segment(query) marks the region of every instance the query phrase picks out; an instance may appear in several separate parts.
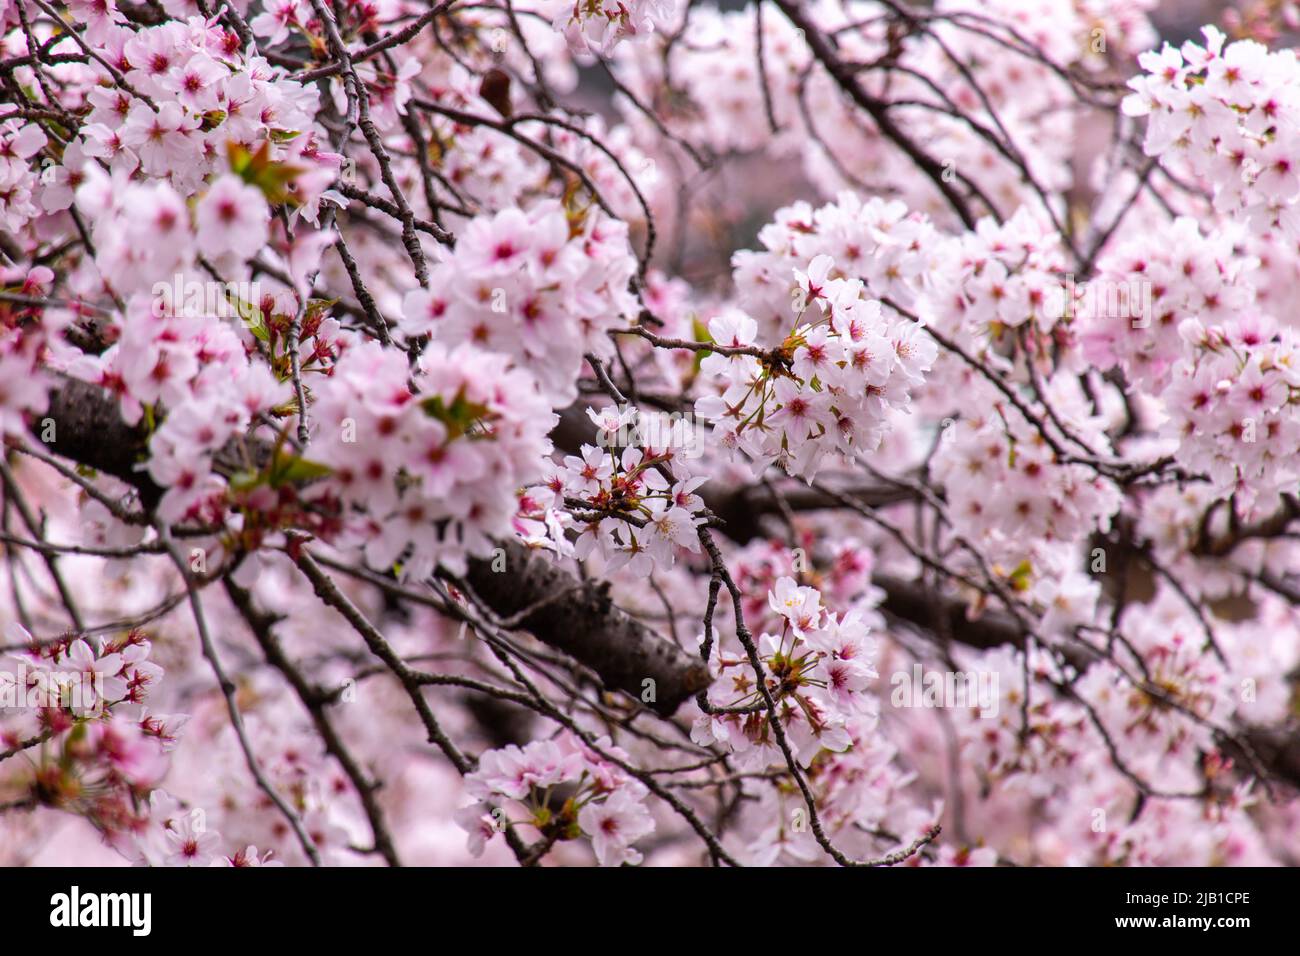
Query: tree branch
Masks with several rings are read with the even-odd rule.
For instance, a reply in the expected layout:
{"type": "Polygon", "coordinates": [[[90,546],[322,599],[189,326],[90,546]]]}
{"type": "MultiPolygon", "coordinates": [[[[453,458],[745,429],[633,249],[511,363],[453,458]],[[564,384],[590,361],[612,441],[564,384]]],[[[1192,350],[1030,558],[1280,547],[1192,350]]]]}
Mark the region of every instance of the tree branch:
{"type": "Polygon", "coordinates": [[[608,688],[621,690],[640,700],[647,689],[646,680],[653,680],[653,699],[644,702],[664,717],[673,714],[680,704],[708,686],[710,679],[705,665],[613,604],[605,584],[582,581],[514,541],[503,543],[506,570],[494,570],[493,560],[471,560],[465,583],[502,618],[515,618],[511,623],[532,633],[537,639],[585,664],[598,674],[608,688]]]}
{"type": "MultiPolygon", "coordinates": [[[[608,688],[622,690],[641,700],[647,678],[654,681],[654,701],[645,701],[655,712],[670,716],[681,703],[709,685],[709,675],[703,664],[614,605],[604,587],[580,582],[569,573],[536,556],[518,542],[503,542],[507,561],[505,572],[494,571],[492,559],[471,561],[466,583],[502,619],[533,634],[538,640],[570,656],[596,673],[608,688]]],[[[55,454],[114,476],[138,489],[147,508],[157,503],[162,493],[146,472],[136,467],[147,441],[143,430],[125,425],[110,391],[71,378],[51,393],[47,416],[55,424],[51,441],[42,443],[55,454]]],[[[44,419],[31,423],[33,434],[40,440],[44,419]]]]}

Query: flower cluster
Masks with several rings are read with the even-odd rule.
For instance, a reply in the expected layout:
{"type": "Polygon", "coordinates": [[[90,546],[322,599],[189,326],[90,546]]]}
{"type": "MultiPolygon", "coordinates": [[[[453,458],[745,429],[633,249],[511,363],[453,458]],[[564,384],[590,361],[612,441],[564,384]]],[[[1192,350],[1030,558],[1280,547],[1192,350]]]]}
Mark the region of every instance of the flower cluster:
{"type": "Polygon", "coordinates": [[[1171,385],[1162,393],[1169,416],[1165,432],[1178,440],[1177,458],[1188,467],[1209,476],[1218,497],[1236,496],[1237,504],[1249,513],[1259,501],[1266,508],[1283,492],[1292,489],[1300,473],[1296,463],[1300,450],[1300,419],[1297,415],[1294,396],[1300,385],[1300,343],[1292,329],[1280,328],[1267,316],[1248,314],[1224,325],[1206,325],[1195,319],[1186,319],[1179,329],[1191,353],[1173,368],[1171,385]]]}
{"type": "MultiPolygon", "coordinates": [[[[42,310],[19,306],[0,301],[0,436],[22,433],[29,415],[45,411],[48,403],[48,376],[44,373],[41,360],[57,326],[53,318],[42,310]]],[[[38,266],[31,269],[0,269],[0,288],[28,299],[38,300],[49,291],[54,275],[50,268],[38,266]]]]}
{"type": "Polygon", "coordinates": [[[674,0],[561,0],[555,4],[560,8],[553,19],[553,28],[564,35],[571,52],[577,55],[606,56],[623,40],[654,32],[657,23],[666,22],[673,14],[674,0]]]}
{"type": "Polygon", "coordinates": [[[478,801],[457,813],[457,821],[469,834],[469,846],[475,856],[481,855],[487,842],[508,827],[526,826],[536,830],[544,841],[563,842],[587,836],[602,867],[641,863],[642,856],[631,844],[655,831],[654,821],[644,802],[649,790],[622,768],[629,755],[603,736],[589,744],[567,730],[552,739],[535,741],[521,748],[513,745],[483,753],[477,770],[466,777],[466,792],[478,801]],[[523,816],[514,820],[504,809],[491,806],[504,800],[523,816]]]}
{"type": "MultiPolygon", "coordinates": [[[[1172,590],[1161,587],[1152,603],[1131,606],[1122,617],[1127,646],[1117,660],[1097,662],[1076,674],[1043,648],[1032,649],[1027,663],[1021,651],[1008,648],[958,655],[959,665],[996,676],[1000,699],[996,716],[991,720],[964,709],[954,710],[951,718],[962,742],[963,768],[973,799],[989,810],[998,802],[1011,819],[1017,812],[1037,814],[1052,822],[1031,838],[1031,858],[1050,865],[1209,865],[1267,859],[1267,852],[1244,810],[1251,805],[1250,784],[1232,778],[1232,762],[1218,750],[1214,729],[1234,714],[1255,716],[1282,705],[1275,688],[1249,669],[1226,671],[1205,645],[1202,626],[1172,590]],[[1154,794],[1183,798],[1154,800],[1135,815],[1131,775],[1150,782],[1154,794]],[[1063,699],[1051,691],[1068,680],[1084,694],[1076,700],[1063,699]],[[1116,751],[1115,763],[1100,756],[1103,734],[1116,751]],[[1205,802],[1186,799],[1201,792],[1205,802]],[[1250,709],[1267,698],[1264,710],[1250,709]]],[[[1229,655],[1257,638],[1228,627],[1218,631],[1229,655]]],[[[998,843],[1001,824],[991,821],[986,832],[998,843]]],[[[1294,650],[1273,658],[1282,667],[1293,658],[1294,650]]]]}
{"type": "Polygon", "coordinates": [[[715,679],[708,692],[709,703],[718,710],[699,715],[692,729],[692,739],[701,745],[718,744],[737,754],[740,765],[748,769],[763,769],[784,759],[758,679],[777,707],[775,714],[793,756],[806,766],[823,751],[845,752],[853,743],[850,723],[873,712],[876,703],[866,690],[878,675],[872,663],[876,647],[860,614],[854,610],[839,616],[823,607],[819,590],[798,584],[793,578],[782,577],[769,593],[769,605],[782,624],[779,633],[763,632],[755,646],[764,670],[757,678],[745,653],[719,652],[710,660],[715,679]]]}
{"type": "Polygon", "coordinates": [[[1234,704],[1230,675],[1211,650],[1202,626],[1170,589],[1163,587],[1151,605],[1137,605],[1126,611],[1125,629],[1130,644],[1118,665],[1105,662],[1088,670],[1080,680],[1080,689],[1093,704],[1099,719],[1113,736],[1128,766],[1148,779],[1161,780],[1164,790],[1194,789],[1198,782],[1195,764],[1181,758],[1193,753],[1215,753],[1214,727],[1231,714],[1234,704]],[[1126,659],[1137,654],[1139,661],[1126,659]]]}
{"type": "Polygon", "coordinates": [[[29,792],[33,801],[81,815],[107,835],[128,834],[139,824],[138,804],[162,779],[169,768],[169,755],[188,716],[153,714],[142,705],[165,671],[150,659],[151,643],[141,631],[132,631],[114,640],[77,638],[38,642],[20,625],[10,624],[3,633],[8,646],[20,648],[0,657],[0,708],[9,716],[0,727],[0,739],[6,747],[22,747],[31,740],[47,741],[34,760],[15,764],[16,774],[6,775],[5,788],[29,792]]]}
{"type": "Polygon", "coordinates": [[[282,862],[273,859],[273,851],[258,852],[257,847],[250,845],[230,856],[221,855],[222,834],[207,827],[206,812],[201,808],[184,806],[181,801],[165,790],[155,788],[142,808],[142,815],[129,834],[117,836],[114,841],[116,848],[135,865],[157,867],[192,867],[225,866],[238,867],[283,866],[282,862]]]}
{"type": "MultiPolygon", "coordinates": [[[[16,232],[41,214],[35,198],[43,191],[40,182],[41,172],[32,166],[31,161],[48,143],[48,138],[39,125],[32,123],[23,123],[15,119],[8,119],[0,123],[0,226],[11,232],[16,232]]],[[[5,114],[0,106],[0,117],[5,114]]]]}
{"type": "Polygon", "coordinates": [[[733,576],[742,592],[742,612],[745,620],[755,631],[776,630],[782,628],[782,618],[768,597],[780,578],[797,578],[816,588],[826,603],[859,613],[866,624],[877,628],[884,624],[874,608],[884,594],[872,585],[871,576],[875,560],[872,550],[853,537],[837,538],[830,529],[822,536],[807,530],[799,541],[798,550],[793,550],[774,539],[760,539],[728,556],[733,576]],[[809,555],[815,551],[821,560],[814,563],[809,555]]]}
{"type": "Polygon", "coordinates": [[[958,238],[946,253],[945,262],[950,265],[936,281],[932,301],[937,323],[942,327],[953,325],[970,339],[987,348],[1009,331],[1013,336],[1023,326],[1042,334],[1050,333],[1069,306],[1069,296],[1060,274],[1067,272],[1058,234],[1023,206],[1001,226],[988,217],[958,238]]]}
{"type": "Polygon", "coordinates": [[[1246,278],[1246,261],[1234,254],[1232,237],[1220,231],[1203,235],[1194,218],[1181,217],[1159,227],[1155,235],[1127,238],[1114,246],[1098,263],[1098,274],[1088,285],[1088,294],[1082,296],[1076,314],[1085,357],[1102,370],[1118,365],[1133,385],[1158,393],[1168,385],[1172,368],[1187,349],[1179,330],[1184,319],[1197,318],[1207,322],[1221,322],[1248,307],[1254,294],[1246,278]]]}
{"type": "MultiPolygon", "coordinates": [[[[337,174],[339,157],[317,151],[312,125],[318,106],[318,90],[282,77],[262,57],[242,55],[238,36],[212,20],[195,17],[133,31],[115,20],[122,16],[112,5],[73,4],[72,13],[98,28],[108,64],[131,85],[88,86],[83,104],[70,97],[62,103],[66,108],[90,108],[79,135],[61,163],[68,177],[79,178],[89,160],[103,161],[115,172],[130,173],[137,170],[157,180],[167,180],[185,197],[200,189],[231,143],[252,147],[264,141],[277,142],[277,156],[302,165],[297,198],[312,219],[321,194],[337,174]]],[[[74,52],[77,48],[65,39],[52,44],[53,52],[74,52]]],[[[90,75],[112,80],[106,68],[92,62],[90,75]]]]}
{"type": "MultiPolygon", "coordinates": [[[[1031,775],[1050,777],[1055,773],[1067,774],[1081,751],[1085,750],[1087,719],[1082,707],[1047,692],[1051,682],[1062,679],[1061,668],[1048,652],[1033,647],[1026,663],[1023,652],[1012,648],[998,648],[979,655],[958,655],[958,665],[987,677],[985,681],[997,691],[991,706],[952,709],[956,731],[961,738],[963,758],[982,778],[1008,787],[1032,779],[1031,775]],[[1026,673],[1031,683],[1026,688],[1026,673]]],[[[991,703],[981,699],[981,706],[991,703]]]]}
{"type": "Polygon", "coordinates": [[[528,212],[515,208],[469,222],[458,239],[454,252],[430,272],[430,289],[414,289],[404,298],[401,330],[409,339],[427,335],[449,346],[464,342],[512,357],[515,364],[535,376],[552,407],[566,407],[576,396],[576,383],[586,353],[608,358],[614,348],[605,333],[636,314],[635,301],[626,288],[637,267],[628,245],[626,225],[593,209],[579,214],[554,201],[544,201],[528,212]]]}
{"type": "Polygon", "coordinates": [[[912,388],[922,383],[938,352],[935,343],[918,324],[872,296],[886,294],[918,277],[924,258],[918,247],[927,225],[920,221],[903,219],[902,206],[874,201],[864,206],[848,195],[814,215],[807,207],[784,210],[760,236],[769,251],[736,255],[737,279],[744,300],[758,308],[765,328],[782,337],[774,349],[759,347],[759,322],[741,311],[726,312],[709,321],[709,339],[722,348],[705,357],[700,368],[712,393],[697,399],[696,413],[714,423],[715,434],[725,447],[746,453],[758,474],[772,463],[811,480],[829,455],[848,459],[879,444],[890,412],[907,409],[912,388]],[[816,221],[818,229],[806,244],[794,225],[802,216],[816,221]],[[803,268],[782,269],[801,247],[815,253],[803,268]],[[827,246],[845,255],[843,262],[821,249],[827,246]]]}
{"type": "Polygon", "coordinates": [[[555,420],[531,375],[502,356],[465,342],[450,349],[433,342],[421,355],[408,389],[406,356],[370,340],[348,348],[318,390],[311,460],[329,468],[329,477],[307,493],[313,497],[335,498],[345,506],[345,539],[364,547],[367,562],[376,569],[390,570],[400,559],[404,573],[417,579],[427,576],[440,561],[463,570],[464,553],[485,554],[494,548],[490,537],[510,532],[517,490],[535,481],[550,447],[547,435],[555,420]]]}
{"type": "Polygon", "coordinates": [[[51,726],[63,714],[70,720],[101,715],[118,704],[142,704],[148,691],[163,675],[163,669],[148,660],[151,644],[140,631],[133,631],[116,641],[99,640],[94,648],[84,639],[37,643],[21,625],[12,624],[4,631],[8,644],[27,647],[0,658],[4,677],[0,682],[0,696],[9,697],[8,706],[48,713],[34,713],[51,726]]]}
{"type": "MultiPolygon", "coordinates": [[[[835,201],[815,209],[805,201],[777,210],[773,221],[758,231],[762,250],[740,250],[732,256],[738,306],[757,321],[762,342],[779,342],[789,332],[792,314],[797,319],[814,301],[824,305],[825,296],[811,293],[805,282],[796,290],[794,278],[795,270],[809,270],[812,260],[828,256],[827,273],[817,278],[837,277],[859,281],[867,298],[886,300],[902,308],[912,308],[929,283],[948,245],[926,216],[909,210],[903,203],[875,198],[866,199],[848,191],[840,193],[835,201]]],[[[838,285],[846,294],[857,287],[838,285]]]]}
{"type": "MultiPolygon", "coordinates": [[[[724,446],[746,453],[758,474],[773,462],[792,474],[812,479],[828,457],[848,460],[879,445],[889,411],[907,408],[910,386],[918,384],[937,352],[933,343],[918,326],[904,319],[888,319],[878,301],[864,299],[855,280],[829,280],[827,295],[816,300],[828,313],[815,324],[797,326],[781,349],[792,354],[789,370],[763,363],[752,355],[710,356],[705,372],[716,377],[715,386],[726,384],[719,395],[702,397],[695,406],[699,415],[715,422],[715,434],[724,446]]],[[[709,327],[716,340],[742,346],[751,344],[752,324],[744,317],[714,319],[709,327]]],[[[820,262],[809,268],[816,277],[820,262]]],[[[817,278],[801,277],[816,286],[817,278]]]]}
{"type": "MultiPolygon", "coordinates": [[[[345,772],[323,748],[305,745],[303,736],[308,725],[292,699],[273,695],[275,680],[256,679],[249,684],[243,710],[249,739],[256,748],[259,766],[271,786],[298,813],[301,825],[325,866],[355,862],[355,821],[362,814],[345,772]]],[[[246,788],[246,761],[239,738],[221,718],[222,701],[209,697],[191,723],[190,739],[202,733],[202,756],[191,752],[182,756],[169,780],[169,792],[191,812],[198,807],[207,811],[200,819],[209,831],[218,830],[226,847],[260,847],[274,850],[274,859],[288,866],[303,866],[310,862],[290,823],[262,790],[249,798],[246,788]],[[207,772],[197,772],[196,759],[207,772]]],[[[249,853],[216,855],[216,841],[211,842],[215,865],[263,865],[265,856],[254,862],[249,853]]],[[[392,728],[384,729],[388,746],[393,744],[392,728]]],[[[154,811],[153,825],[168,820],[154,811]]]]}
{"type": "Polygon", "coordinates": [[[1147,155],[1180,161],[1213,187],[1215,208],[1222,213],[1243,216],[1257,229],[1279,228],[1292,238],[1300,237],[1300,123],[1297,119],[1300,71],[1292,51],[1272,52],[1254,39],[1225,44],[1225,35],[1211,25],[1203,28],[1204,46],[1188,40],[1178,50],[1166,43],[1161,50],[1143,53],[1138,59],[1146,73],[1128,81],[1134,91],[1122,105],[1126,115],[1148,117],[1144,149],[1147,155]]]}
{"type": "Polygon", "coordinates": [[[138,423],[147,412],[157,426],[150,439],[149,476],[166,490],[158,512],[169,522],[208,511],[209,505],[222,501],[228,482],[214,471],[215,457],[233,436],[244,433],[251,423],[285,403],[291,392],[265,365],[249,361],[243,340],[232,323],[215,320],[203,305],[140,292],[129,299],[121,317],[120,338],[100,356],[79,356],[68,365],[70,373],[111,390],[119,397],[122,416],[130,424],[138,423]]]}
{"type": "MultiPolygon", "coordinates": [[[[933,474],[947,492],[949,518],[957,532],[980,544],[987,553],[1013,566],[1053,545],[1076,543],[1094,531],[1105,531],[1120,505],[1121,495],[1115,484],[1083,464],[1063,460],[1042,432],[1031,426],[1020,411],[992,398],[990,410],[957,420],[945,420],[932,462],[933,474]]],[[[1064,390],[1057,389],[1050,397],[1059,413],[1077,425],[1078,433],[1099,443],[1106,439],[1095,424],[1061,401],[1064,390]]],[[[1067,441],[1053,434],[1058,449],[1067,441]]]]}
{"type": "Polygon", "coordinates": [[[567,455],[529,499],[534,519],[552,510],[569,510],[580,527],[576,541],[570,549],[562,533],[555,534],[555,547],[584,561],[594,553],[605,558],[607,572],[625,567],[638,577],[672,565],[680,548],[699,552],[698,528],[703,524],[703,501],[694,491],[706,479],[692,476],[685,460],[698,440],[691,423],[682,419],[671,421],[662,429],[637,421],[639,409],[608,406],[599,413],[587,410],[597,427],[598,446],[582,445],[580,456],[567,455]]]}

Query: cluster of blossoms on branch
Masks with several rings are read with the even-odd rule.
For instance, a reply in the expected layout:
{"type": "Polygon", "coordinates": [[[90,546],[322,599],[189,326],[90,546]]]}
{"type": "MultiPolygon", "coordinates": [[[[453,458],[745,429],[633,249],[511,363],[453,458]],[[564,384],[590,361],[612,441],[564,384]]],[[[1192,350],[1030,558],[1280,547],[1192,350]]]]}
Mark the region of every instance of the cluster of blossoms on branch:
{"type": "Polygon", "coordinates": [[[1292,239],[1300,234],[1295,205],[1300,196],[1300,173],[1294,161],[1300,144],[1296,115],[1300,69],[1293,51],[1271,51],[1258,41],[1242,40],[1225,44],[1225,34],[1212,26],[1204,28],[1205,46],[1189,40],[1177,49],[1167,44],[1159,51],[1144,52],[1138,59],[1145,73],[1128,81],[1134,92],[1122,104],[1126,115],[1148,117],[1144,150],[1149,156],[1169,157],[1212,186],[1216,211],[1240,216],[1257,229],[1279,228],[1292,239]]]}
{"type": "Polygon", "coordinates": [[[665,429],[651,429],[638,422],[638,409],[607,406],[598,413],[588,408],[588,414],[597,427],[597,445],[581,445],[579,456],[569,455],[526,500],[525,517],[544,523],[552,535],[545,545],[583,560],[597,554],[606,561],[607,572],[626,567],[633,573],[649,573],[657,567],[671,568],[680,549],[699,552],[697,530],[703,523],[703,500],[694,492],[706,478],[692,475],[688,450],[696,437],[690,428],[669,424],[665,429]],[[580,526],[572,544],[565,535],[565,527],[580,526]]]}
{"type": "Polygon", "coordinates": [[[466,554],[491,553],[491,536],[509,533],[516,505],[515,490],[533,481],[549,446],[547,435],[554,418],[529,373],[510,366],[507,357],[463,344],[450,349],[436,342],[420,354],[412,388],[406,387],[407,357],[371,341],[346,350],[321,388],[315,407],[319,433],[312,446],[312,463],[326,466],[327,477],[308,493],[341,505],[342,545],[353,539],[362,546],[369,566],[389,570],[403,559],[403,576],[425,579],[440,562],[461,569],[466,554]]]}
{"type": "Polygon", "coordinates": [[[164,677],[164,669],[150,660],[151,642],[138,630],[108,641],[79,639],[39,643],[20,625],[10,624],[3,633],[9,647],[17,648],[0,659],[0,699],[6,712],[0,742],[7,747],[21,747],[24,741],[39,740],[39,750],[24,773],[25,785],[46,804],[85,817],[123,856],[154,866],[205,866],[217,861],[241,866],[270,863],[270,853],[261,854],[252,846],[226,857],[220,856],[221,834],[207,829],[202,809],[186,809],[160,787],[188,715],[153,713],[145,702],[164,677]]]}
{"type": "Polygon", "coordinates": [[[552,740],[535,741],[522,748],[514,745],[485,753],[477,770],[466,778],[466,793],[480,801],[458,812],[457,820],[469,833],[469,849],[476,857],[482,854],[486,842],[505,829],[504,822],[512,811],[524,815],[517,822],[538,832],[545,839],[558,842],[587,837],[601,866],[641,863],[642,855],[631,845],[654,831],[654,820],[643,803],[648,791],[618,765],[630,757],[606,737],[588,744],[567,732],[552,740]],[[491,807],[493,802],[506,801],[505,807],[491,807]]]}
{"type": "Polygon", "coordinates": [[[861,692],[878,676],[872,664],[874,647],[861,616],[853,610],[841,616],[822,608],[820,593],[814,588],[797,584],[793,578],[781,577],[769,595],[770,605],[781,621],[779,631],[760,635],[756,645],[765,670],[756,681],[744,656],[718,655],[715,665],[716,673],[709,702],[721,711],[701,714],[693,729],[693,739],[702,744],[719,743],[740,754],[739,767],[761,770],[784,759],[774,727],[763,708],[752,707],[746,714],[735,711],[764,702],[764,690],[778,704],[777,719],[793,757],[806,765],[821,752],[840,753],[852,747],[854,724],[863,715],[874,716],[875,699],[861,692]]]}
{"type": "Polygon", "coordinates": [[[1188,320],[1180,330],[1192,353],[1175,366],[1173,382],[1166,393],[1174,411],[1166,428],[1179,439],[1177,458],[1192,470],[1208,474],[1219,496],[1233,496],[1244,508],[1253,510],[1259,500],[1271,506],[1300,479],[1295,463],[1300,451],[1300,417],[1296,413],[1295,396],[1300,384],[1300,346],[1292,329],[1278,327],[1271,317],[1248,317],[1227,326],[1204,326],[1197,320],[1188,320]]]}
{"type": "Polygon", "coordinates": [[[431,271],[429,289],[415,288],[404,297],[401,332],[410,339],[427,336],[450,345],[467,342],[480,349],[507,355],[538,379],[544,396],[555,407],[568,406],[577,396],[576,382],[588,353],[608,360],[614,353],[607,331],[625,325],[636,312],[636,300],[627,289],[637,267],[629,249],[626,224],[606,217],[600,210],[566,210],[559,202],[545,201],[524,212],[517,208],[467,222],[451,255],[431,271]]]}
{"type": "Polygon", "coordinates": [[[1116,294],[1091,296],[1077,311],[1084,329],[1082,345],[1085,358],[1101,370],[1118,366],[1133,385],[1156,392],[1168,386],[1173,366],[1185,354],[1186,343],[1180,331],[1185,318],[1217,325],[1251,307],[1254,290],[1249,278],[1251,261],[1233,254],[1234,237],[1225,231],[1203,235],[1194,218],[1184,216],[1164,225],[1154,236],[1126,238],[1100,259],[1095,286],[1116,294]]]}
{"type": "Polygon", "coordinates": [[[736,281],[745,310],[721,314],[708,323],[709,338],[721,348],[700,363],[715,392],[697,401],[696,413],[714,423],[715,438],[724,446],[745,453],[758,475],[774,462],[789,473],[814,478],[827,454],[846,459],[877,448],[891,412],[907,409],[911,388],[921,383],[938,350],[922,328],[876,297],[896,293],[907,300],[927,261],[923,248],[928,222],[907,217],[901,204],[874,201],[864,204],[848,193],[837,203],[813,212],[806,204],[778,211],[777,221],[760,232],[764,252],[742,252],[735,255],[736,281]]]}

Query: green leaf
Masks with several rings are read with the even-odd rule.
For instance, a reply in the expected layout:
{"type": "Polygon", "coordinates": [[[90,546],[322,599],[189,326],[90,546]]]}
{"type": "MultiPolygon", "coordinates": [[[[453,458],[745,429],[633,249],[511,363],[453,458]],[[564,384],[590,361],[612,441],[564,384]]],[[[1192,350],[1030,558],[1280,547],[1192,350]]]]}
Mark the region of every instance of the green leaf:
{"type": "Polygon", "coordinates": [[[326,465],[297,455],[281,473],[282,480],[290,482],[303,482],[326,477],[332,473],[332,469],[326,465]]]}
{"type": "Polygon", "coordinates": [[[201,127],[203,131],[210,131],[220,125],[227,117],[226,111],[218,109],[205,112],[202,115],[202,125],[201,127]]]}
{"type": "Polygon", "coordinates": [[[1023,560],[1011,573],[1009,580],[1014,590],[1018,592],[1024,592],[1029,588],[1033,572],[1032,564],[1027,560],[1023,560]]]}
{"type": "Polygon", "coordinates": [[[423,400],[420,405],[426,414],[442,423],[448,430],[448,440],[459,437],[467,433],[473,425],[488,415],[490,410],[485,406],[466,400],[463,388],[456,396],[450,406],[446,405],[440,396],[433,396],[423,400]]]}
{"type": "Polygon", "coordinates": [[[696,342],[712,342],[713,339],[706,325],[699,319],[698,315],[692,314],[692,331],[693,337],[696,342]]]}
{"type": "Polygon", "coordinates": [[[241,471],[232,475],[229,479],[229,487],[236,492],[245,492],[250,491],[264,483],[264,476],[257,473],[241,471]]]}
{"type": "Polygon", "coordinates": [[[288,186],[306,169],[271,159],[270,140],[264,140],[255,151],[250,151],[247,147],[232,141],[227,144],[227,153],[231,170],[247,183],[260,189],[270,203],[295,205],[297,200],[288,186]]]}
{"type": "MultiPolygon", "coordinates": [[[[712,337],[704,323],[700,321],[698,315],[692,314],[692,335],[694,341],[704,343],[713,341],[712,337]]],[[[704,358],[714,353],[708,350],[700,350],[695,353],[693,361],[693,373],[699,374],[704,358]]]]}
{"type": "Polygon", "coordinates": [[[266,344],[270,344],[270,333],[260,308],[250,306],[245,314],[244,304],[238,302],[236,306],[239,310],[251,333],[258,339],[266,344]]]}

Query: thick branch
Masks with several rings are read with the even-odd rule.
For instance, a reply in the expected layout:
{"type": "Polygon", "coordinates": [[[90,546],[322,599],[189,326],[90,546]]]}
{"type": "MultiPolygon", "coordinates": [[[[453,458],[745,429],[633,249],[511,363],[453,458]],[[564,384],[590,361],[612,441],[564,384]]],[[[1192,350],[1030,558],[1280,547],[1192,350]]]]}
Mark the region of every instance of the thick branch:
{"type": "Polygon", "coordinates": [[[989,611],[974,620],[968,616],[965,602],[932,592],[919,582],[877,573],[873,575],[873,583],[887,593],[879,608],[885,613],[908,622],[928,632],[950,634],[955,641],[977,649],[986,650],[1005,644],[1024,646],[1024,634],[1011,616],[999,611],[989,611]]]}
{"type": "MultiPolygon", "coordinates": [[[[668,715],[710,683],[705,665],[614,605],[604,587],[580,582],[567,572],[531,554],[525,546],[506,541],[506,571],[493,571],[493,560],[471,561],[467,582],[498,617],[532,633],[540,641],[567,654],[596,673],[608,688],[626,691],[640,700],[647,689],[646,679],[654,680],[654,699],[645,702],[660,714],[668,715]]],[[[45,445],[55,454],[114,476],[138,489],[146,506],[156,503],[162,492],[138,466],[147,441],[143,430],[125,425],[120,416],[116,401],[108,391],[80,381],[67,380],[51,394],[47,418],[54,420],[54,431],[45,445]]],[[[34,436],[42,438],[44,418],[31,424],[34,436]]]]}
{"type": "Polygon", "coordinates": [[[476,594],[502,618],[513,618],[512,623],[529,631],[539,640],[565,653],[596,671],[608,688],[622,690],[639,699],[648,698],[646,680],[653,680],[653,699],[645,699],[646,704],[664,716],[672,714],[680,704],[708,686],[709,676],[704,663],[649,629],[612,603],[606,585],[582,581],[516,542],[504,543],[506,558],[504,570],[495,570],[493,560],[471,560],[466,581],[476,594]]]}
{"type": "Polygon", "coordinates": [[[129,426],[122,420],[118,405],[106,389],[75,379],[66,379],[60,387],[51,392],[46,415],[32,422],[32,434],[54,454],[117,478],[136,488],[147,507],[156,504],[163,493],[145,471],[138,468],[147,438],[142,428],[129,426]],[[47,420],[53,424],[53,429],[46,429],[47,420]]]}

